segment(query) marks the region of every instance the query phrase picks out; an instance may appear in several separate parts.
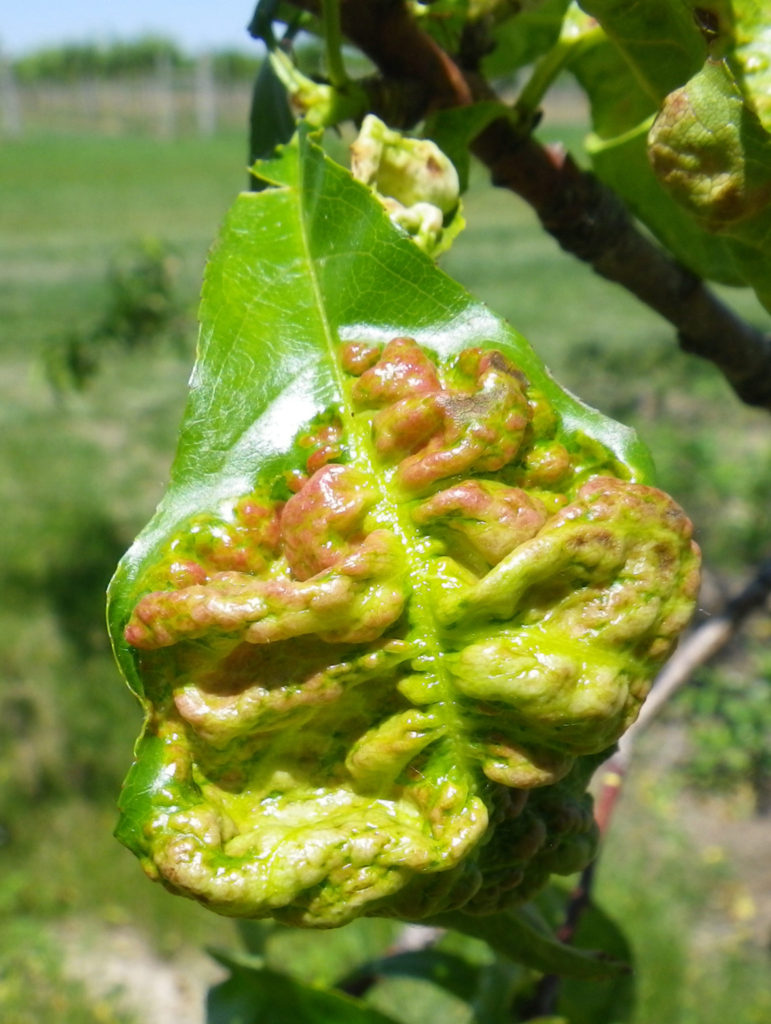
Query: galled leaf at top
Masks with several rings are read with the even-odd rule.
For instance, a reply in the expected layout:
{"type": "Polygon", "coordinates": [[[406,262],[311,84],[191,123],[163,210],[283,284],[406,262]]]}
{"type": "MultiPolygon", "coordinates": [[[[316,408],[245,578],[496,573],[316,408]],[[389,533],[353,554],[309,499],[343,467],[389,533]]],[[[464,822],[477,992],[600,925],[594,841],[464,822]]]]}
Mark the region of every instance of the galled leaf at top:
{"type": "Polygon", "coordinates": [[[698,223],[730,240],[733,259],[746,281],[753,286],[761,301],[771,310],[771,135],[764,128],[725,61],[709,63],[684,86],[668,96],[648,135],[648,153],[654,172],[665,189],[698,223]]]}
{"type": "Polygon", "coordinates": [[[410,138],[390,129],[377,117],[369,113],[363,120],[358,136],[351,146],[351,170],[354,178],[371,187],[395,223],[403,228],[421,249],[434,257],[447,250],[464,225],[461,209],[459,176],[453,164],[431,139],[410,138]]]}
{"type": "Polygon", "coordinates": [[[708,0],[674,4],[659,0],[630,4],[612,0],[581,0],[581,7],[602,25],[608,42],[578,56],[572,67],[589,97],[597,137],[588,143],[598,175],[625,198],[633,210],[687,267],[711,279],[751,285],[763,303],[771,309],[771,196],[769,192],[771,139],[771,20],[768,6],[753,0],[708,0]]]}
{"type": "MultiPolygon", "coordinates": [[[[708,231],[662,187],[651,167],[647,150],[647,135],[661,102],[660,93],[646,79],[645,70],[632,63],[632,56],[645,56],[646,48],[626,45],[619,41],[634,39],[632,26],[626,23],[621,5],[603,5],[601,15],[610,32],[603,32],[596,20],[574,3],[569,4],[563,20],[558,46],[562,50],[565,63],[585,92],[590,103],[592,130],[584,144],[598,177],[624,199],[632,212],[644,222],[677,259],[696,273],[709,279],[736,285],[744,283],[744,278],[734,259],[727,240],[708,231]]],[[[666,23],[656,24],[656,17],[642,17],[644,5],[638,5],[637,17],[649,25],[656,38],[660,38],[666,23]]],[[[706,52],[697,25],[688,20],[687,25],[697,40],[700,55],[706,52]]],[[[677,84],[686,81],[693,61],[673,77],[677,84]]],[[[680,13],[677,22],[681,31],[684,27],[680,13]]],[[[669,48],[669,58],[678,50],[669,48]]]]}
{"type": "Polygon", "coordinates": [[[364,913],[418,919],[459,908],[483,913],[521,902],[555,872],[577,871],[593,855],[595,832],[585,787],[594,764],[634,718],[652,677],[691,613],[699,576],[686,516],[667,496],[644,483],[644,464],[632,438],[557,389],[522,340],[443,276],[388,219],[372,195],[301,136],[299,144],[259,171],[274,187],[238,199],[208,272],[202,307],[202,346],[169,495],[118,571],[111,592],[111,626],[121,665],[146,705],[147,719],[123,797],[119,834],[153,877],[225,914],[328,927],[364,913]],[[289,378],[278,363],[281,352],[298,371],[289,378]]]}

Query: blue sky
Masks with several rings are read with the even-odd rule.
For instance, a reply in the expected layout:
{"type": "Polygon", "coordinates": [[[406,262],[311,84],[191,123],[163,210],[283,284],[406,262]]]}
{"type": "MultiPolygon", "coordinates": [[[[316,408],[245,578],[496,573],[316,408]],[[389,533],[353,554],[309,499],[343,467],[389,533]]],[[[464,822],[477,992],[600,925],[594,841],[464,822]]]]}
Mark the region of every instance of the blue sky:
{"type": "Polygon", "coordinates": [[[193,53],[206,49],[235,48],[248,50],[253,48],[245,29],[253,11],[255,0],[129,0],[119,3],[96,0],[5,0],[0,15],[0,45],[5,53],[16,56],[41,48],[66,42],[107,41],[118,39],[134,39],[145,33],[159,34],[173,39],[185,50],[193,53]]]}

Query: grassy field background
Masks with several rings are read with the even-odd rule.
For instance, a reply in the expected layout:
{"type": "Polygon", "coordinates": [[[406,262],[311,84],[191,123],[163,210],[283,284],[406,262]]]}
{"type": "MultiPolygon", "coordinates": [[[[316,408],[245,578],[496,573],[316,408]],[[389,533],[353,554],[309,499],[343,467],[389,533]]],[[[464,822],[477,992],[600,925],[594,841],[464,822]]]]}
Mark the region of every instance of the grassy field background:
{"type": "MultiPolygon", "coordinates": [[[[241,135],[160,142],[147,139],[43,136],[13,140],[0,150],[0,175],[5,201],[0,208],[0,482],[2,587],[0,601],[0,1019],[16,1024],[150,1021],[147,1012],[130,1011],[118,992],[95,986],[86,965],[121,937],[132,936],[125,959],[139,964],[121,983],[140,989],[154,970],[199,970],[202,947],[236,944],[232,925],[146,882],[131,856],[112,839],[115,800],[140,724],[140,711],[113,668],[103,626],[104,590],[114,566],[163,493],[194,346],[194,309],[205,255],[230,200],[246,179],[241,135]],[[105,304],[107,268],[127,247],[152,237],[172,253],[177,294],[189,323],[184,343],[106,354],[88,388],[56,395],[45,376],[46,355],[97,321],[105,304]]],[[[637,425],[653,449],[663,484],[682,500],[696,521],[714,583],[727,587],[767,548],[767,511],[771,490],[771,447],[766,415],[743,408],[711,368],[677,353],[667,327],[625,295],[560,253],[517,200],[486,188],[478,175],[467,202],[468,229],[443,265],[525,334],[564,383],[592,403],[637,425]]],[[[665,723],[647,738],[600,865],[599,899],[626,927],[638,960],[638,1024],[763,1024],[771,1018],[762,871],[745,851],[742,836],[767,844],[769,831],[751,822],[749,797],[740,788],[729,801],[700,801],[684,791],[677,768],[682,732],[665,723]]],[[[739,296],[744,312],[755,319],[763,315],[749,299],[739,296]]]]}

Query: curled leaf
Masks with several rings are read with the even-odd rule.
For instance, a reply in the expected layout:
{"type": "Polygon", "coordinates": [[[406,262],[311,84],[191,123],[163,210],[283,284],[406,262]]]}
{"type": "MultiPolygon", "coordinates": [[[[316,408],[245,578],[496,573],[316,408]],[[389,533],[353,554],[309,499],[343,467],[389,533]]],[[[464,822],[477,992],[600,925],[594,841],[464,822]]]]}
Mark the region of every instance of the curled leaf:
{"type": "Polygon", "coordinates": [[[668,192],[709,230],[720,231],[767,211],[771,197],[771,137],[764,130],[755,114],[745,103],[740,89],[725,62],[709,62],[686,85],[667,96],[650,132],[648,141],[649,153],[654,171],[668,192]]]}
{"type": "Polygon", "coordinates": [[[425,252],[435,256],[446,250],[464,225],[459,205],[460,186],[458,174],[453,164],[431,139],[411,138],[389,128],[374,115],[368,114],[364,119],[359,133],[351,148],[351,169],[354,178],[371,187],[390,214],[392,221],[402,227],[425,252]]]}
{"type": "Polygon", "coordinates": [[[698,570],[689,522],[672,500],[646,483],[647,457],[631,435],[559,390],[522,339],[445,277],[388,219],[376,199],[302,135],[258,174],[275,187],[239,197],[207,271],[202,307],[202,340],[170,489],[155,517],[122,562],[111,588],[110,623],[121,666],[146,705],[147,721],[123,795],[119,836],[163,884],[226,914],[329,927],[364,913],[418,919],[456,908],[486,913],[520,903],[554,872],[573,873],[592,857],[596,836],[586,784],[596,760],[634,718],[655,671],[694,607],[698,570]]]}

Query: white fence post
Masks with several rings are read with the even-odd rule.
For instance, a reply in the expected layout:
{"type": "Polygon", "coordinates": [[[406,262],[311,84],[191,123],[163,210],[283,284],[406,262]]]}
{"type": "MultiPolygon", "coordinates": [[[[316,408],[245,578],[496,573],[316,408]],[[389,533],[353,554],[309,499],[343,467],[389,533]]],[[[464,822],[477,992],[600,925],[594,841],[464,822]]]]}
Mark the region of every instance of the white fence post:
{"type": "Polygon", "coordinates": [[[22,118],[20,97],[12,65],[1,49],[0,52],[0,109],[2,113],[2,134],[8,137],[19,137],[22,133],[22,118]]]}
{"type": "Polygon", "coordinates": [[[195,89],[197,124],[199,135],[207,137],[211,136],[216,132],[217,118],[216,89],[212,59],[210,54],[202,54],[197,58],[195,73],[195,89]]]}
{"type": "Polygon", "coordinates": [[[170,139],[174,137],[176,125],[176,116],[174,90],[174,71],[170,56],[165,53],[160,53],[156,62],[156,85],[158,124],[158,133],[161,138],[170,139]]]}

